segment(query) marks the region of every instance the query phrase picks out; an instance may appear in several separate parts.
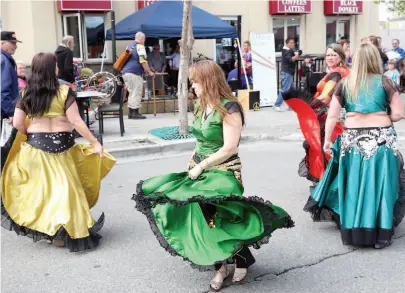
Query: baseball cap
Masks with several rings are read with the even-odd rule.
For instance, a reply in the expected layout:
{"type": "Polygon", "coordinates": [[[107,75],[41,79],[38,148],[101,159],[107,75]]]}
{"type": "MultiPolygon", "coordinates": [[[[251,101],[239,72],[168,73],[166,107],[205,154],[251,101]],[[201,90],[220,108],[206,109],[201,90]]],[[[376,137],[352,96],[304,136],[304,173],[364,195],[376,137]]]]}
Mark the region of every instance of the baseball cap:
{"type": "Polygon", "coordinates": [[[14,42],[22,43],[21,41],[17,40],[15,32],[9,31],[2,31],[1,34],[1,41],[5,41],[14,42]]]}

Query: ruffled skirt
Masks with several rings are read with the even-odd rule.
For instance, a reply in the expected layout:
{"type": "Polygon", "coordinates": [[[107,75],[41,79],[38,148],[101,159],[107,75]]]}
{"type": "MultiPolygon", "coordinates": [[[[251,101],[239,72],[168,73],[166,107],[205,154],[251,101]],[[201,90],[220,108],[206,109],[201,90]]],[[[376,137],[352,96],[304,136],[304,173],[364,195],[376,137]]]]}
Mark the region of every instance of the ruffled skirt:
{"type": "MultiPolygon", "coordinates": [[[[323,151],[323,147],[325,136],[325,126],[327,117],[328,107],[324,105],[321,101],[314,99],[309,93],[298,90],[293,90],[284,94],[283,98],[288,105],[297,115],[301,130],[305,140],[302,144],[306,154],[299,164],[298,172],[299,176],[304,177],[316,185],[322,177],[329,160],[330,156],[323,151]]],[[[332,142],[340,135],[343,133],[343,126],[338,122],[332,134],[332,142]]]]}
{"type": "Polygon", "coordinates": [[[313,191],[306,205],[303,210],[310,212],[314,221],[332,221],[336,222],[341,231],[342,240],[344,244],[360,246],[373,246],[380,248],[390,245],[394,227],[398,226],[405,214],[405,172],[403,159],[397,147],[396,134],[393,127],[381,128],[347,129],[342,136],[337,139],[333,147],[333,158],[330,160],[324,175],[319,183],[313,191]]]}
{"type": "MultiPolygon", "coordinates": [[[[137,209],[147,217],[152,230],[163,248],[173,255],[181,256],[185,260],[190,261],[194,267],[201,269],[210,269],[214,266],[230,260],[237,252],[246,247],[251,246],[257,249],[263,244],[268,242],[271,235],[276,229],[293,227],[294,224],[287,212],[269,202],[257,197],[243,197],[244,188],[241,182],[239,157],[235,157],[214,169],[205,170],[196,180],[188,179],[188,172],[174,173],[155,177],[139,183],[134,198],[137,209]]],[[[195,154],[188,167],[191,168],[202,159],[195,154]]]]}
{"type": "Polygon", "coordinates": [[[11,148],[8,152],[1,179],[2,195],[1,209],[2,215],[2,227],[8,230],[13,230],[19,235],[31,237],[35,241],[43,239],[53,240],[55,239],[62,240],[71,251],[80,251],[92,248],[98,245],[101,236],[97,234],[104,222],[104,213],[96,222],[90,214],[90,210],[98,201],[101,179],[105,177],[115,164],[115,159],[106,152],[103,158],[94,153],[90,145],[75,144],[73,137],[70,133],[38,134],[30,135],[27,142],[25,135],[18,133],[11,148]]]}

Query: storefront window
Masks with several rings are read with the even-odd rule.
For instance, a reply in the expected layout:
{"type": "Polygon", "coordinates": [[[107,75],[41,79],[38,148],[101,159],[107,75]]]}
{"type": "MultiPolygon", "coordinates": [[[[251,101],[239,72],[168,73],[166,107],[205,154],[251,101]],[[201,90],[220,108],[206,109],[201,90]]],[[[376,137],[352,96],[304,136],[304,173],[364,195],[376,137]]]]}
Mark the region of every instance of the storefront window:
{"type": "MultiPolygon", "coordinates": [[[[234,45],[236,40],[232,38],[222,38],[215,40],[215,51],[216,61],[221,67],[224,71],[226,75],[234,69],[235,60],[237,60],[237,49],[234,45]]],[[[222,19],[233,26],[237,27],[237,18],[226,18],[222,19]]],[[[241,47],[243,44],[244,40],[241,40],[241,47]]]]}
{"type": "Polygon", "coordinates": [[[83,15],[79,13],[69,14],[63,15],[64,35],[72,35],[75,40],[74,57],[86,59],[101,59],[104,50],[105,36],[105,24],[104,15],[83,15]]]}
{"type": "Polygon", "coordinates": [[[326,21],[326,45],[328,45],[336,42],[342,39],[346,39],[350,40],[350,19],[345,19],[327,18],[326,21]]]}
{"type": "Polygon", "coordinates": [[[86,33],[87,49],[87,59],[96,59],[101,58],[104,51],[105,35],[104,16],[85,16],[86,33]]]}
{"type": "Polygon", "coordinates": [[[273,18],[273,32],[275,36],[275,46],[276,52],[280,52],[285,45],[285,40],[288,38],[294,38],[296,45],[296,49],[300,48],[300,17],[284,17],[282,18],[273,18]]]}

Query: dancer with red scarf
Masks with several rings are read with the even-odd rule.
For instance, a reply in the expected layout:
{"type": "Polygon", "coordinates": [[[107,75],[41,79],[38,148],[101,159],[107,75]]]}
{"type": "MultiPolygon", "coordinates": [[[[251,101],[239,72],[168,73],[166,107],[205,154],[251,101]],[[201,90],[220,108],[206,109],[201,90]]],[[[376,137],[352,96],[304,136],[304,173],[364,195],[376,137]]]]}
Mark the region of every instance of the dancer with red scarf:
{"type": "MultiPolygon", "coordinates": [[[[345,53],[342,47],[337,44],[332,44],[327,47],[325,57],[328,69],[328,74],[317,84],[317,91],[313,97],[309,93],[296,90],[290,91],[284,94],[283,98],[288,105],[297,115],[299,121],[300,127],[305,139],[303,146],[306,152],[306,155],[299,165],[299,176],[305,177],[316,185],[322,176],[329,160],[330,156],[322,151],[322,147],[324,142],[325,130],[325,124],[330,101],[337,85],[341,79],[349,75],[350,70],[345,64],[345,53]]],[[[341,124],[337,123],[332,136],[332,142],[343,132],[343,128],[341,124]]]]}

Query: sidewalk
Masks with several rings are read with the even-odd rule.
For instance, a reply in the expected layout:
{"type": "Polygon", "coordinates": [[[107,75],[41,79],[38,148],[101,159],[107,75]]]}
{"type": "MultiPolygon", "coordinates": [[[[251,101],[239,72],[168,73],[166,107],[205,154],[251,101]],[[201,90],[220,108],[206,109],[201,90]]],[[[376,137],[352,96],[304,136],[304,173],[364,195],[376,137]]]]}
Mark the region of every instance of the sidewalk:
{"type": "MultiPolygon", "coordinates": [[[[194,139],[166,140],[161,139],[148,133],[152,129],[179,125],[179,113],[162,113],[164,114],[150,115],[146,115],[148,119],[140,120],[128,120],[126,116],[124,120],[125,130],[125,135],[121,137],[119,131],[119,122],[118,118],[108,118],[104,119],[104,127],[103,142],[105,149],[117,158],[151,155],[161,155],[167,153],[179,153],[183,151],[188,151],[193,149],[195,144],[194,139]]],[[[301,133],[296,115],[293,111],[278,112],[271,108],[263,108],[259,111],[251,111],[245,112],[246,118],[246,125],[242,133],[242,143],[267,140],[280,141],[303,141],[303,137],[301,133]]],[[[405,141],[405,120],[395,124],[400,141],[405,141]]],[[[98,133],[98,119],[90,128],[98,133]]],[[[194,116],[189,112],[189,126],[192,122],[194,116]]],[[[81,137],[77,142],[86,143],[81,137]]]]}

